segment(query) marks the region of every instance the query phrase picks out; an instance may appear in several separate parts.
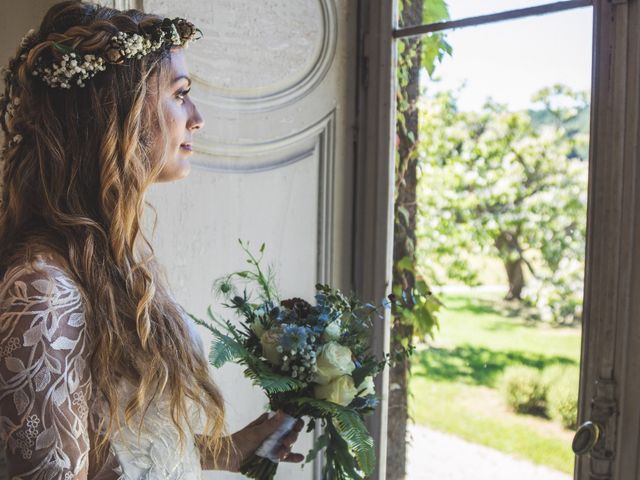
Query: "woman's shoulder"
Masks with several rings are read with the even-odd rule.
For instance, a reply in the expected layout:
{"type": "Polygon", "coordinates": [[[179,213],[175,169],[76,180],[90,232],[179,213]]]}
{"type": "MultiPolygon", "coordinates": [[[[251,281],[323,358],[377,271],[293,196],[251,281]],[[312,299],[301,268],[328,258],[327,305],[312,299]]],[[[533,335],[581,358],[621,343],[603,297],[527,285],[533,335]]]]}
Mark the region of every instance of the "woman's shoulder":
{"type": "Polygon", "coordinates": [[[31,262],[27,260],[20,262],[16,262],[8,267],[0,278],[0,302],[13,292],[15,294],[15,288],[18,288],[21,295],[33,289],[44,294],[48,292],[53,291],[55,287],[66,289],[77,289],[77,286],[68,272],[65,268],[64,263],[56,256],[52,254],[36,254],[31,262]]]}
{"type": "Polygon", "coordinates": [[[71,276],[58,261],[52,258],[38,255],[33,261],[27,261],[11,265],[0,279],[0,342],[4,339],[5,333],[14,328],[21,329],[33,327],[33,323],[43,318],[49,329],[49,335],[53,334],[53,330],[65,331],[70,329],[75,330],[84,326],[84,303],[81,291],[71,276]],[[47,318],[51,319],[52,324],[48,325],[47,318]]]}

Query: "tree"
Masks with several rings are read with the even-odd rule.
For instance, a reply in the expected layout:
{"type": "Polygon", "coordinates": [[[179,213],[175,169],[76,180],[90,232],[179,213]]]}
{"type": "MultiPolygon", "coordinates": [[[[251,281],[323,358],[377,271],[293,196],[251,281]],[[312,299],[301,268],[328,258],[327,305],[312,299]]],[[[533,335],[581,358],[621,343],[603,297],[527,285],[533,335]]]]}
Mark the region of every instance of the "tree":
{"type": "Polygon", "coordinates": [[[480,112],[459,112],[455,93],[449,92],[426,98],[421,106],[419,198],[421,222],[418,227],[421,257],[427,265],[434,262],[446,268],[447,276],[473,285],[478,273],[470,260],[475,255],[490,255],[502,260],[509,285],[507,299],[525,300],[540,306],[542,317],[556,321],[572,321],[580,317],[583,261],[585,245],[587,163],[583,157],[588,137],[583,128],[575,128],[576,120],[589,110],[585,97],[561,85],[537,92],[533,99],[543,107],[529,112],[510,111],[489,99],[480,112]],[[533,279],[527,289],[525,272],[533,279]]]}
{"type": "MultiPolygon", "coordinates": [[[[416,231],[417,207],[416,198],[419,125],[418,101],[420,94],[420,73],[422,67],[431,75],[446,53],[452,53],[442,33],[438,33],[398,41],[397,130],[397,149],[395,161],[394,237],[392,292],[404,301],[404,309],[394,310],[391,337],[391,351],[412,350],[414,336],[431,334],[437,323],[435,315],[439,303],[433,297],[425,280],[417,273],[416,244],[416,231]]],[[[390,370],[390,375],[387,469],[387,478],[404,479],[406,472],[406,445],[408,413],[408,383],[410,371],[410,361],[405,357],[399,356],[397,364],[390,370]]],[[[404,0],[399,3],[399,17],[401,25],[414,25],[422,23],[431,23],[448,18],[448,10],[444,0],[404,0]]]]}

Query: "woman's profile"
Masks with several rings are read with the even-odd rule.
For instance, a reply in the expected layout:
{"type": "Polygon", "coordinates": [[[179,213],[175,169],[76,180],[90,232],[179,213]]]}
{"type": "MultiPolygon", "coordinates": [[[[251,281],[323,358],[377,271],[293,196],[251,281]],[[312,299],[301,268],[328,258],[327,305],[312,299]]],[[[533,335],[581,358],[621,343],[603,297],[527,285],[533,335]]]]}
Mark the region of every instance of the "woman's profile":
{"type": "MultiPolygon", "coordinates": [[[[134,10],[122,11],[80,1],[63,1],[50,8],[39,27],[26,35],[5,72],[5,91],[0,100],[0,121],[4,134],[0,179],[0,434],[1,479],[197,479],[204,468],[238,471],[240,464],[279,426],[281,417],[262,416],[232,436],[226,433],[223,393],[214,384],[200,340],[188,316],[173,297],[151,245],[141,229],[146,191],[151,184],[178,180],[188,175],[193,136],[205,123],[189,95],[191,82],[183,49],[201,33],[189,20],[164,18],[134,10]]],[[[282,440],[280,459],[299,463],[303,456],[289,452],[302,424],[282,440]]]]}

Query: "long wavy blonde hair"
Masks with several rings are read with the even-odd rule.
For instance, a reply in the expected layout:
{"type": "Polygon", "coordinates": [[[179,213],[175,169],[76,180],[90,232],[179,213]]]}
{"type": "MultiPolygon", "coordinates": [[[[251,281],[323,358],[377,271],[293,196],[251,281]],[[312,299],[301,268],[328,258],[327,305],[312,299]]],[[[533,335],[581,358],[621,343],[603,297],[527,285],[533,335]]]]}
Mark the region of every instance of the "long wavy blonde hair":
{"type": "Polygon", "coordinates": [[[121,378],[131,381],[137,390],[125,407],[125,424],[132,426],[135,414],[143,416],[154,399],[165,392],[169,396],[171,416],[179,432],[182,447],[186,436],[181,420],[189,420],[186,398],[190,398],[207,413],[203,444],[215,459],[226,448],[223,398],[211,378],[207,363],[193,343],[181,309],[171,295],[164,271],[155,259],[152,246],[140,228],[145,205],[154,211],[154,232],[157,214],[145,199],[145,191],[156,180],[166,160],[154,161],[150,155],[152,144],[165,138],[166,129],[157,92],[170,69],[170,52],[161,51],[117,65],[110,65],[80,88],[62,89],[49,87],[32,74],[39,57],[60,58],[60,45],[68,46],[81,53],[103,52],[115,32],[137,32],[163,18],[133,10],[121,11],[79,1],[64,1],[50,8],[37,31],[22,42],[5,75],[5,94],[0,103],[0,121],[4,134],[4,164],[0,177],[0,273],[18,261],[33,261],[35,253],[53,252],[64,260],[66,268],[80,287],[85,302],[92,380],[109,407],[109,421],[99,427],[104,432],[95,448],[103,454],[117,425],[121,378]]]}

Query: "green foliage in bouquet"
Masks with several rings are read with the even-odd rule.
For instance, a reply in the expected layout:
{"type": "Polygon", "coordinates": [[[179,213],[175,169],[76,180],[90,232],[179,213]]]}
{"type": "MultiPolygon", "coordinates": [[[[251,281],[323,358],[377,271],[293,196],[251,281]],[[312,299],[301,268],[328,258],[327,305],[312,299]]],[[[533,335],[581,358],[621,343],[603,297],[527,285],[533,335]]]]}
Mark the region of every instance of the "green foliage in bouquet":
{"type": "MultiPolygon", "coordinates": [[[[217,369],[229,361],[245,366],[244,374],[266,393],[271,410],[281,410],[296,418],[309,417],[309,432],[320,422],[324,430],[305,460],[311,462],[321,450],[325,451],[324,479],[362,479],[375,469],[374,444],[362,418],[377,406],[373,380],[390,360],[390,355],[378,359],[369,352],[373,322],[384,317],[382,310],[396,303],[392,295],[379,306],[362,302],[324,284],[316,284],[315,305],[300,298],[279,299],[272,270],[263,273],[260,264],[265,245],[261,245],[259,259],[254,256],[243,242],[239,240],[253,268],[233,273],[214,282],[215,293],[226,301],[222,305],[235,311],[240,322],[219,319],[209,306],[207,312],[212,322],[205,322],[191,315],[195,322],[207,328],[214,336],[209,355],[210,363],[217,369]],[[258,285],[257,298],[253,300],[245,288],[249,284],[258,285]],[[241,293],[236,283],[237,278],[246,282],[241,293]]],[[[241,467],[241,472],[251,478],[272,479],[278,464],[255,455],[241,467]]]]}

